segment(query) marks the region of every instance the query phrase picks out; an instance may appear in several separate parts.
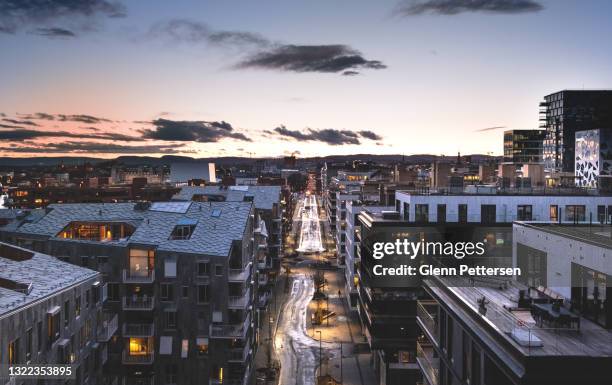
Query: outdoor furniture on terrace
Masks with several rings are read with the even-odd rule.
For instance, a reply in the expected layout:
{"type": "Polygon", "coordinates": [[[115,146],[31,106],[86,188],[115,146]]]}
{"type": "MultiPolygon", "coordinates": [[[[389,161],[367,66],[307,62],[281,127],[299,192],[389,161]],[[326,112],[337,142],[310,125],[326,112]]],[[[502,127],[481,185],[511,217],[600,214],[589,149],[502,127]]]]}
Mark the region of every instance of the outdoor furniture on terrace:
{"type": "Polygon", "coordinates": [[[556,309],[553,303],[548,303],[544,304],[540,303],[534,303],[532,309],[533,316],[541,327],[544,321],[551,323],[553,323],[558,326],[567,326],[571,328],[575,323],[578,330],[580,329],[580,317],[562,306],[556,309]]]}

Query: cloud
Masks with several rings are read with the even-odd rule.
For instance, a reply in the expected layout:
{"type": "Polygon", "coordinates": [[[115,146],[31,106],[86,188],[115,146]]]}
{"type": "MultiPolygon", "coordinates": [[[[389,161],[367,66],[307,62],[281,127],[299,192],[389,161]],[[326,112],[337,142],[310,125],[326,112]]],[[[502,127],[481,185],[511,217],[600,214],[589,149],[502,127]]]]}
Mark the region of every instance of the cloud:
{"type": "Polygon", "coordinates": [[[144,129],[140,131],[145,139],[161,140],[166,141],[192,141],[204,143],[218,142],[223,139],[228,138],[243,141],[250,141],[252,140],[240,132],[235,132],[232,126],[228,123],[223,121],[219,122],[195,121],[177,121],[159,118],[150,123],[155,127],[152,129],[144,129]]]}
{"type": "Polygon", "coordinates": [[[374,140],[382,140],[383,138],[379,135],[372,131],[368,130],[363,130],[358,132],[363,137],[367,139],[374,140]]]}
{"type": "Polygon", "coordinates": [[[166,37],[176,42],[197,43],[206,43],[218,45],[237,46],[235,45],[265,46],[270,44],[269,40],[259,34],[242,31],[214,31],[205,24],[201,22],[187,19],[174,19],[166,21],[160,22],[153,25],[148,32],[148,36],[153,38],[166,37]]]}
{"type": "Polygon", "coordinates": [[[108,132],[92,134],[71,132],[63,131],[44,131],[21,128],[23,127],[4,125],[0,124],[0,127],[5,128],[16,128],[12,130],[0,130],[0,141],[18,141],[29,140],[39,138],[51,137],[66,138],[91,139],[109,140],[128,141],[133,141],[140,140],[140,138],[117,133],[106,133],[108,132]]]}
{"type": "Polygon", "coordinates": [[[488,127],[480,129],[475,130],[474,132],[481,132],[492,131],[501,129],[505,129],[507,127],[505,126],[494,126],[492,127],[488,127]]]}
{"type": "Polygon", "coordinates": [[[313,129],[309,128],[304,132],[296,130],[287,129],[283,124],[273,129],[273,132],[268,130],[263,132],[268,134],[275,133],[283,138],[288,138],[299,141],[316,141],[325,143],[331,145],[343,145],[341,144],[357,145],[361,143],[359,138],[363,138],[371,140],[379,140],[383,138],[371,131],[365,130],[357,132],[349,130],[327,129],[313,129]]]}
{"type": "Polygon", "coordinates": [[[38,28],[32,31],[32,33],[37,35],[42,36],[53,38],[67,38],[76,37],[76,34],[70,30],[61,28],[54,27],[52,28],[38,28]]]}
{"type": "Polygon", "coordinates": [[[267,50],[255,53],[236,65],[236,68],[250,68],[269,69],[294,72],[313,72],[332,73],[343,72],[349,70],[354,73],[356,69],[383,69],[387,66],[377,60],[368,60],[363,57],[360,52],[345,45],[337,45],[283,45],[267,50]]]}
{"type": "Polygon", "coordinates": [[[106,118],[97,117],[89,115],[83,114],[68,115],[64,114],[54,114],[42,113],[38,113],[30,114],[17,114],[21,118],[31,120],[56,120],[66,122],[78,122],[90,124],[105,123],[103,122],[109,123],[113,121],[106,118]]]}
{"type": "MultiPolygon", "coordinates": [[[[21,120],[6,118],[1,119],[6,122],[18,125],[38,126],[38,124],[29,120],[21,120]]],[[[16,127],[11,127],[14,128],[16,127]]]]}
{"type": "Polygon", "coordinates": [[[426,14],[451,15],[456,15],[462,13],[472,13],[476,12],[502,14],[513,14],[535,12],[541,11],[543,7],[538,1],[532,0],[404,0],[398,4],[394,12],[396,15],[405,16],[412,16],[426,14]]]}
{"type": "Polygon", "coordinates": [[[358,50],[342,44],[316,45],[299,45],[274,42],[259,34],[242,31],[215,31],[205,24],[200,22],[186,19],[174,19],[157,23],[149,30],[148,37],[159,38],[170,38],[173,42],[196,43],[204,43],[221,46],[240,48],[246,57],[232,67],[236,69],[256,68],[294,72],[308,72],[341,73],[348,76],[358,74],[357,70],[364,69],[383,69],[387,67],[380,61],[366,59],[358,50]]]}
{"type": "Polygon", "coordinates": [[[38,112],[40,113],[28,114],[18,114],[21,118],[28,119],[47,120],[55,120],[55,118],[52,114],[42,113],[38,112]]]}
{"type": "Polygon", "coordinates": [[[91,27],[91,20],[97,17],[108,17],[113,18],[125,16],[125,6],[116,1],[102,0],[0,0],[0,33],[14,34],[23,28],[31,26],[43,32],[43,36],[54,37],[58,36],[57,32],[69,32],[75,34],[71,30],[57,26],[57,23],[66,23],[74,25],[85,20],[89,21],[87,27],[78,27],[83,30],[91,27]]]}
{"type": "Polygon", "coordinates": [[[194,153],[194,151],[185,149],[180,145],[144,145],[130,146],[111,143],[85,142],[70,142],[52,143],[40,145],[31,145],[19,147],[18,146],[4,147],[0,147],[0,151],[5,152],[32,153],[103,153],[140,154],[152,154],[156,153],[167,154],[190,153],[194,153]]]}

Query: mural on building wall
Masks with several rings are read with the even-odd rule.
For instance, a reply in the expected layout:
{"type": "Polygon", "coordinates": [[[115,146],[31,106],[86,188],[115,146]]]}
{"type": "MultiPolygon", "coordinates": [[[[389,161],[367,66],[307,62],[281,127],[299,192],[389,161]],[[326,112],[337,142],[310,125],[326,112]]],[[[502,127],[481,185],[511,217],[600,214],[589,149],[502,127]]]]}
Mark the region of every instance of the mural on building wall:
{"type": "Polygon", "coordinates": [[[581,187],[598,188],[598,182],[602,182],[603,177],[607,180],[612,176],[612,149],[610,144],[612,136],[609,129],[595,129],[576,132],[575,143],[575,168],[576,184],[581,187]]]}

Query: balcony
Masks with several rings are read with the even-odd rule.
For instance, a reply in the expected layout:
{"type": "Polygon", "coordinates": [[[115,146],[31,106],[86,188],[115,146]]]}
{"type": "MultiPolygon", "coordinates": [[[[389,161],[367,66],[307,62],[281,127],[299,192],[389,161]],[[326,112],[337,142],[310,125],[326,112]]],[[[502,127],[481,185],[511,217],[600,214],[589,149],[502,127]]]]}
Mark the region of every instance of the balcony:
{"type": "Polygon", "coordinates": [[[128,269],[123,269],[123,282],[125,283],[144,284],[149,283],[153,283],[155,279],[155,271],[153,270],[149,271],[148,274],[149,275],[145,274],[133,272],[128,269]]]}
{"type": "Polygon", "coordinates": [[[244,293],[244,294],[237,296],[229,296],[228,303],[228,308],[231,309],[244,309],[250,304],[251,300],[251,290],[249,287],[244,293]]]}
{"type": "Polygon", "coordinates": [[[149,365],[153,363],[154,359],[154,352],[148,352],[144,354],[132,355],[127,351],[124,351],[122,355],[122,363],[128,365],[149,365]]]}
{"type": "Polygon", "coordinates": [[[155,296],[123,296],[122,306],[123,310],[132,311],[150,311],[154,309],[155,303],[155,296]]]}
{"type": "Polygon", "coordinates": [[[239,324],[211,324],[210,327],[209,334],[210,338],[224,338],[233,339],[238,338],[242,339],[246,338],[248,330],[250,329],[251,315],[249,314],[243,322],[239,324]]]}
{"type": "Polygon", "coordinates": [[[128,323],[123,325],[123,336],[128,337],[154,337],[154,323],[137,324],[133,323],[128,323]]]}
{"type": "Polygon", "coordinates": [[[438,331],[439,329],[437,319],[438,309],[438,305],[435,301],[419,300],[417,303],[417,322],[423,331],[423,332],[427,334],[429,339],[433,342],[437,344],[439,343],[439,336],[438,331]]]}
{"type": "Polygon", "coordinates": [[[102,318],[101,323],[98,327],[97,340],[99,342],[108,342],[116,332],[118,328],[118,315],[111,316],[110,314],[105,314],[102,318]]]}
{"type": "Polygon", "coordinates": [[[230,267],[228,274],[228,281],[231,282],[243,282],[247,280],[249,278],[250,274],[251,262],[244,267],[239,269],[231,269],[230,267]]]}
{"type": "Polygon", "coordinates": [[[439,381],[439,358],[434,357],[434,351],[432,345],[430,344],[417,341],[417,357],[416,359],[419,366],[427,383],[431,385],[438,385],[439,381]]]}
{"type": "Polygon", "coordinates": [[[247,343],[244,347],[234,348],[230,348],[229,353],[228,362],[239,362],[244,363],[247,359],[250,351],[250,347],[247,343]]]}

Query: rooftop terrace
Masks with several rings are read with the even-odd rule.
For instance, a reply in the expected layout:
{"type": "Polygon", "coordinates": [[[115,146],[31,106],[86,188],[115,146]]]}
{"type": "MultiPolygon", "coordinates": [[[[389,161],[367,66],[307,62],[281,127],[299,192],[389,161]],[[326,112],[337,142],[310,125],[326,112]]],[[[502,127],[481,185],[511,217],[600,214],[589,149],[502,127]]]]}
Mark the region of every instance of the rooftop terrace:
{"type": "Polygon", "coordinates": [[[489,287],[471,287],[464,278],[435,277],[424,281],[426,286],[459,316],[462,320],[479,325],[470,329],[482,331],[495,343],[508,349],[516,356],[587,356],[612,357],[612,331],[607,330],[581,317],[579,329],[553,327],[536,323],[528,309],[518,308],[519,290],[527,288],[514,281],[504,289],[489,287]],[[483,298],[487,299],[486,314],[479,313],[479,301],[483,298]],[[523,335],[524,341],[520,341],[512,335],[523,335]]]}

